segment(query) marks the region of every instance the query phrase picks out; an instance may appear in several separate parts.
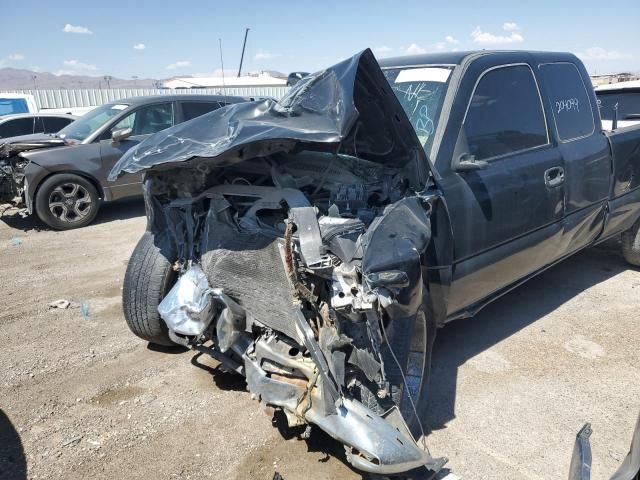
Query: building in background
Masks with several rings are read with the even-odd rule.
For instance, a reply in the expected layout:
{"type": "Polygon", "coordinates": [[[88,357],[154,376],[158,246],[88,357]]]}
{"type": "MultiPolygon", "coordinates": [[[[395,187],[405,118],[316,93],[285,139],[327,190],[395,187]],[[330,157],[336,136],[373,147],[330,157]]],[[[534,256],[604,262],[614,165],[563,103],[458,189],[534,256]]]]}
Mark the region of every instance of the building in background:
{"type": "Polygon", "coordinates": [[[594,86],[604,85],[627,81],[640,80],[640,74],[634,73],[623,72],[621,73],[608,74],[594,75],[590,75],[591,79],[594,86]]]}
{"type": "Polygon", "coordinates": [[[200,89],[204,88],[239,87],[274,87],[287,85],[287,76],[279,72],[271,71],[262,71],[258,73],[252,73],[238,77],[234,76],[216,77],[177,77],[162,82],[162,88],[173,89],[200,89]]]}

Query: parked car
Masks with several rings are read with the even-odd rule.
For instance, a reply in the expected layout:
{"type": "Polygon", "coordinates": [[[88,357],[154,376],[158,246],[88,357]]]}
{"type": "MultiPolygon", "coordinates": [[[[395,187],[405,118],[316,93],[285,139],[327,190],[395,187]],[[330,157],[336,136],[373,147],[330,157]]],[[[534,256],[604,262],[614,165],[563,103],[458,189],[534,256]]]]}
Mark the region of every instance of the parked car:
{"type": "Polygon", "coordinates": [[[61,130],[55,135],[34,135],[10,139],[0,147],[0,159],[4,158],[0,167],[0,201],[9,201],[17,196],[24,205],[28,214],[36,213],[39,218],[51,228],[63,230],[85,226],[94,219],[101,203],[141,195],[141,174],[126,175],[111,184],[106,181],[108,173],[124,152],[137,145],[150,135],[228,104],[246,101],[246,98],[209,95],[163,95],[148,97],[137,97],[111,102],[93,110],[61,130]]]}
{"type": "Polygon", "coordinates": [[[83,115],[96,107],[67,107],[39,109],[36,102],[34,95],[30,94],[0,92],[0,118],[5,115],[11,115],[21,113],[30,113],[35,114],[39,113],[56,114],[64,114],[78,116],[83,115]]]}
{"type": "Polygon", "coordinates": [[[384,59],[380,67],[369,49],[328,69],[303,79],[281,100],[235,105],[150,137],[120,159],[109,178],[144,171],[148,225],[129,262],[122,291],[125,318],[132,333],[153,344],[186,346],[212,355],[228,370],[245,376],[248,388],[260,402],[279,411],[290,429],[316,425],[346,446],[347,460],[358,469],[383,475],[425,466],[436,471],[444,464],[415,442],[422,431],[435,329],[455,319],[471,317],[481,308],[552,265],[589,246],[620,234],[625,259],[640,266],[640,127],[604,133],[590,79],[581,61],[571,54],[516,51],[459,52],[384,59]]]}
{"type": "Polygon", "coordinates": [[[600,113],[604,129],[609,130],[640,124],[640,81],[630,81],[626,82],[621,82],[608,85],[603,85],[596,88],[596,95],[597,95],[600,113]]]}
{"type": "Polygon", "coordinates": [[[12,137],[42,133],[56,133],[78,118],[72,115],[60,114],[44,114],[46,113],[36,114],[27,113],[25,114],[16,114],[0,116],[0,140],[12,137]]]}

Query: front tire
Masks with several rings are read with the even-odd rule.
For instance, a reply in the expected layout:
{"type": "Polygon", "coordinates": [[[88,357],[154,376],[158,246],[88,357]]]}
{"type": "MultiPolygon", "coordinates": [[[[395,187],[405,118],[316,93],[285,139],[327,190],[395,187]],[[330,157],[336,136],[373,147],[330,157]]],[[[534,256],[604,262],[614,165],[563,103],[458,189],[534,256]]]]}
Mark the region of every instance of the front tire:
{"type": "MultiPolygon", "coordinates": [[[[423,430],[423,419],[426,409],[428,389],[431,367],[431,359],[437,328],[428,292],[424,289],[423,294],[424,302],[414,317],[399,319],[395,319],[390,325],[385,328],[385,337],[387,341],[382,350],[386,376],[391,388],[391,400],[399,409],[414,437],[419,438],[423,430]],[[396,360],[400,363],[402,373],[398,367],[396,360]],[[404,380],[406,380],[409,389],[405,388],[404,380]]],[[[381,414],[389,408],[388,399],[381,401],[373,390],[367,387],[366,382],[360,392],[360,399],[364,405],[377,413],[381,414]]]]}
{"type": "Polygon", "coordinates": [[[83,227],[92,222],[97,214],[100,200],[98,192],[92,183],[85,178],[74,174],[56,174],[46,179],[37,190],[35,201],[35,211],[39,218],[50,227],[56,230],[66,230],[83,227]]]}
{"type": "Polygon", "coordinates": [[[626,261],[633,266],[640,267],[640,218],[631,228],[622,233],[621,238],[622,252],[626,261]]]}
{"type": "Polygon", "coordinates": [[[158,305],[174,284],[177,279],[177,274],[173,269],[173,255],[156,246],[154,235],[150,232],[145,232],[136,246],[128,263],[123,285],[123,311],[129,329],[140,338],[154,344],[173,347],[175,343],[170,340],[167,326],[158,311],[158,305]]]}

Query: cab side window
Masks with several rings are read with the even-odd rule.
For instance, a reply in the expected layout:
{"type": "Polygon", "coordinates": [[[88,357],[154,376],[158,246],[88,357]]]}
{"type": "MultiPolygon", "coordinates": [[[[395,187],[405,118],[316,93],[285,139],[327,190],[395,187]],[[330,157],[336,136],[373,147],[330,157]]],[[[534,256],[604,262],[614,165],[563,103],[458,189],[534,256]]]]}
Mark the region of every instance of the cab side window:
{"type": "Polygon", "coordinates": [[[217,102],[192,102],[188,101],[182,103],[184,121],[187,121],[210,112],[219,108],[220,108],[221,104],[217,102]]]}
{"type": "Polygon", "coordinates": [[[560,141],[565,142],[591,135],[595,129],[592,107],[586,87],[576,66],[570,62],[542,64],[540,69],[544,83],[549,93],[549,97],[558,135],[560,141]]]}
{"type": "Polygon", "coordinates": [[[127,116],[112,127],[111,131],[127,128],[132,128],[132,136],[139,135],[146,135],[156,133],[170,127],[174,124],[173,103],[164,103],[162,104],[156,104],[142,107],[127,116]]]}
{"type": "Polygon", "coordinates": [[[27,118],[21,118],[9,120],[0,124],[0,138],[5,138],[14,136],[25,135],[34,133],[34,117],[27,118]]]}
{"type": "Polygon", "coordinates": [[[541,97],[532,70],[528,65],[514,65],[489,70],[482,76],[475,88],[463,125],[470,154],[474,155],[479,161],[502,156],[548,144],[549,140],[541,97]]]}
{"type": "Polygon", "coordinates": [[[56,133],[73,121],[73,118],[57,117],[39,117],[43,124],[44,133],[56,133]]]}
{"type": "Polygon", "coordinates": [[[640,119],[640,92],[611,93],[603,92],[598,94],[598,102],[601,119],[613,121],[615,114],[615,110],[617,107],[617,116],[618,120],[636,120],[640,119]]]}

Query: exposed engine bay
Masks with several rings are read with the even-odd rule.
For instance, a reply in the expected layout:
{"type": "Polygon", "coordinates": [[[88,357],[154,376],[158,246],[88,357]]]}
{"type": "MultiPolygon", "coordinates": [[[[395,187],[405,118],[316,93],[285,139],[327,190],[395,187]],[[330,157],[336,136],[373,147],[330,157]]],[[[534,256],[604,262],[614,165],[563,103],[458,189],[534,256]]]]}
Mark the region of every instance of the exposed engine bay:
{"type": "Polygon", "coordinates": [[[173,341],[211,354],[228,369],[246,376],[248,388],[263,404],[283,411],[290,428],[314,423],[345,444],[349,461],[360,470],[382,473],[397,473],[424,466],[437,470],[442,464],[416,443],[408,424],[418,433],[421,429],[417,411],[421,374],[406,370],[407,355],[414,355],[419,365],[427,339],[412,352],[405,329],[426,337],[424,315],[417,318],[423,299],[420,254],[429,243],[428,206],[413,195],[418,186],[411,168],[394,168],[347,155],[305,151],[298,153],[255,158],[234,166],[150,172],[145,183],[148,214],[154,232],[170,232],[163,241],[176,259],[175,267],[182,275],[158,307],[173,341]],[[400,242],[394,242],[398,214],[415,230],[410,234],[399,228],[400,242]],[[370,252],[384,244],[390,249],[370,252]]]}

